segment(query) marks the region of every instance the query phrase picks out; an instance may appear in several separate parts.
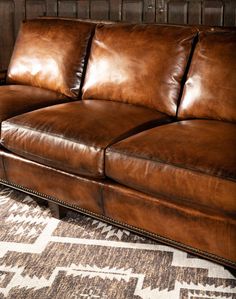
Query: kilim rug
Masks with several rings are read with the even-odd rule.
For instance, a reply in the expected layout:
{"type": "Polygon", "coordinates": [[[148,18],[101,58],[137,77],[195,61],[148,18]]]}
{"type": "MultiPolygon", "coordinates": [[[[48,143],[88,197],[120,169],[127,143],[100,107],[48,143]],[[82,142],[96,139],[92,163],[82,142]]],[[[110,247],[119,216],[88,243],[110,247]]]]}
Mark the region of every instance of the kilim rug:
{"type": "Polygon", "coordinates": [[[53,298],[68,299],[72,298],[91,299],[127,299],[131,298],[160,299],[223,299],[236,299],[236,278],[223,267],[145,238],[74,212],[69,211],[64,220],[58,220],[52,217],[48,208],[35,202],[33,198],[20,192],[0,186],[0,298],[19,298],[42,299],[53,298]]]}

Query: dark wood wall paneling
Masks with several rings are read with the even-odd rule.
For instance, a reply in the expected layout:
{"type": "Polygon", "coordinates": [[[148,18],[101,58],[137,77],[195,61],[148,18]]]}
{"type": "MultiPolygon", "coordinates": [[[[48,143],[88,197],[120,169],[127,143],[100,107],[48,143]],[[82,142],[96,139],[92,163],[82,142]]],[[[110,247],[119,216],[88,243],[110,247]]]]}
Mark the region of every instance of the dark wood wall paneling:
{"type": "Polygon", "coordinates": [[[22,20],[27,19],[35,18],[39,16],[54,16],[78,18],[103,19],[117,21],[154,23],[199,24],[223,26],[236,26],[236,0],[0,0],[0,69],[7,68],[19,27],[22,20]]]}

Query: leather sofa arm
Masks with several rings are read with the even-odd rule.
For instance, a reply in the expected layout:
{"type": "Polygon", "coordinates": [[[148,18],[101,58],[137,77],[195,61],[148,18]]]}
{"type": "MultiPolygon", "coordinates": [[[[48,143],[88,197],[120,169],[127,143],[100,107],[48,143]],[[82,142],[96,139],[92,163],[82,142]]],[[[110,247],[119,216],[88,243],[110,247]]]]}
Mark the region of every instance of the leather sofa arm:
{"type": "Polygon", "coordinates": [[[5,85],[6,83],[7,70],[0,70],[0,85],[5,85]]]}

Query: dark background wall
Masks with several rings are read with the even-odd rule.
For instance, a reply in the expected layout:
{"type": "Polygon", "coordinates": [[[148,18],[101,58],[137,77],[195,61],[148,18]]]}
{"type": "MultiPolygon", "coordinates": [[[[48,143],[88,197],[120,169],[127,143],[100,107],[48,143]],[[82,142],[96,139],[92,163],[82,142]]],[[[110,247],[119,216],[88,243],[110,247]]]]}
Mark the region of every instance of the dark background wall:
{"type": "Polygon", "coordinates": [[[79,18],[108,19],[115,21],[137,22],[154,23],[199,24],[225,26],[236,26],[236,0],[0,0],[0,69],[6,69],[8,65],[9,61],[20,24],[23,19],[28,19],[40,16],[55,16],[79,18]]]}

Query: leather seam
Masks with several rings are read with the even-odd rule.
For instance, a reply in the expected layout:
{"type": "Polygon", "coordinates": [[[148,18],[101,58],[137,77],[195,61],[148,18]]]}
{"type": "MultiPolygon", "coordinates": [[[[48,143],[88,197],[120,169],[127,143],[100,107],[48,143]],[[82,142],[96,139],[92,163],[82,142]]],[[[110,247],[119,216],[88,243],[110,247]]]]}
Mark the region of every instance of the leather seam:
{"type": "MultiPolygon", "coordinates": [[[[78,140],[74,139],[65,138],[57,134],[53,133],[46,132],[39,129],[37,129],[37,130],[27,126],[21,125],[14,123],[9,123],[8,121],[4,121],[2,125],[7,124],[9,125],[17,128],[26,130],[31,131],[36,133],[40,133],[45,135],[49,137],[52,137],[64,140],[68,142],[72,142],[77,144],[80,145],[85,146],[92,147],[97,150],[98,149],[102,149],[101,147],[95,146],[91,144],[85,144],[81,142],[78,142],[78,140]]],[[[1,141],[2,143],[2,140],[1,141]]]]}
{"type": "Polygon", "coordinates": [[[6,169],[5,165],[4,156],[2,156],[2,164],[4,173],[4,177],[7,181],[8,180],[7,175],[6,169]]]}
{"type": "Polygon", "coordinates": [[[105,176],[101,176],[97,177],[93,176],[89,176],[88,172],[87,174],[79,173],[75,173],[73,169],[70,167],[66,167],[66,169],[62,169],[65,168],[62,163],[60,163],[57,161],[52,160],[35,154],[33,154],[27,151],[17,149],[13,148],[15,147],[9,146],[6,148],[14,153],[16,150],[19,154],[19,156],[21,155],[24,157],[25,154],[30,156],[38,158],[40,161],[41,162],[36,161],[32,161],[35,162],[43,164],[41,165],[52,167],[52,166],[45,164],[40,160],[46,160],[46,161],[51,163],[55,165],[55,164],[60,167],[60,170],[63,171],[67,172],[69,169],[69,173],[73,175],[83,175],[87,176],[92,179],[101,179],[105,178],[105,176]]]}
{"type": "MultiPolygon", "coordinates": [[[[171,203],[176,203],[176,200],[180,201],[184,204],[188,203],[188,201],[182,198],[171,196],[165,194],[159,193],[154,194],[150,192],[146,191],[142,189],[142,190],[137,189],[136,185],[134,184],[131,185],[127,187],[142,193],[148,195],[152,197],[160,196],[167,201],[171,203]],[[172,200],[173,198],[173,201],[172,202],[169,198],[170,196],[172,200]]],[[[72,176],[78,177],[85,179],[88,181],[98,182],[105,179],[109,179],[109,177],[107,176],[101,177],[97,178],[99,177],[86,176],[82,174],[76,174],[72,172],[67,172],[66,170],[58,169],[53,168],[53,170],[55,170],[64,173],[68,175],[68,174],[72,176]]],[[[195,208],[198,208],[200,204],[200,206],[205,209],[207,208],[206,212],[212,212],[212,211],[208,206],[201,204],[197,203],[199,204],[193,203],[197,205],[196,206],[195,208]]],[[[126,185],[124,185],[122,181],[118,180],[112,179],[113,180],[126,187],[126,185]]],[[[48,165],[40,163],[45,167],[52,169],[52,168],[53,166],[48,165]]],[[[227,216],[233,216],[230,214],[226,212],[228,211],[224,211],[223,215],[225,216],[225,213],[227,213],[227,216]]],[[[41,162],[33,161],[35,163],[39,163],[41,162]]],[[[7,179],[7,175],[5,171],[5,176],[7,179]]],[[[103,185],[102,185],[99,187],[103,187],[103,185]]],[[[4,156],[1,157],[4,159],[4,156]]]]}
{"type": "Polygon", "coordinates": [[[56,203],[60,203],[65,207],[74,209],[90,216],[92,216],[105,221],[109,221],[111,223],[119,225],[124,228],[129,228],[135,232],[139,232],[143,235],[151,237],[151,236],[155,239],[163,242],[168,244],[174,246],[174,245],[179,248],[185,249],[186,251],[198,253],[200,255],[205,256],[209,258],[214,260],[223,262],[229,265],[236,267],[236,262],[234,262],[225,258],[209,253],[205,251],[194,248],[188,245],[186,245],[172,239],[160,236],[157,234],[150,232],[129,224],[123,223],[122,221],[116,220],[107,216],[98,214],[85,209],[73,204],[69,204],[55,197],[50,196],[33,190],[11,182],[0,179],[0,183],[7,186],[12,187],[21,191],[24,191],[36,196],[40,197],[46,200],[49,200],[56,203]]]}
{"type": "Polygon", "coordinates": [[[177,197],[173,195],[156,192],[156,193],[148,191],[143,188],[138,188],[137,186],[139,185],[135,184],[133,184],[125,185],[121,180],[110,178],[119,184],[124,186],[124,187],[132,189],[135,191],[140,192],[146,195],[156,198],[160,197],[161,198],[167,202],[171,204],[175,204],[181,206],[181,203],[182,204],[192,209],[194,209],[202,212],[209,213],[217,212],[221,217],[229,217],[235,219],[235,213],[231,214],[229,210],[226,210],[216,206],[216,207],[211,208],[211,207],[205,204],[197,202],[191,202],[191,204],[189,204],[190,201],[186,198],[177,197]]]}
{"type": "MultiPolygon", "coordinates": [[[[43,134],[49,137],[50,138],[56,138],[79,145],[91,147],[96,150],[103,152],[101,160],[99,163],[103,168],[102,173],[100,173],[100,176],[96,176],[103,179],[105,176],[105,155],[106,149],[112,145],[129,137],[144,131],[152,128],[159,124],[161,125],[163,121],[163,125],[167,123],[167,124],[171,122],[171,119],[163,119],[159,120],[150,120],[127,131],[113,139],[109,144],[103,147],[96,146],[77,142],[72,139],[67,139],[62,137],[62,136],[52,133],[45,132],[41,130],[36,130],[31,128],[27,126],[22,125],[22,126],[14,123],[10,123],[6,120],[5,123],[17,128],[24,129],[30,132],[30,131],[43,134]]],[[[5,137],[1,138],[1,144],[6,148],[14,152],[16,152],[20,154],[26,154],[41,159],[39,160],[44,160],[59,165],[59,167],[63,168],[63,164],[39,155],[28,152],[30,151],[21,150],[23,149],[18,149],[10,145],[11,146],[8,145],[4,146],[4,138],[5,137]]],[[[74,172],[72,168],[66,168],[70,171],[74,172]]],[[[82,173],[77,173],[80,174],[82,173]]]]}
{"type": "MultiPolygon", "coordinates": [[[[129,133],[134,135],[136,133],[131,133],[135,130],[141,127],[140,131],[142,128],[142,126],[148,126],[148,124],[154,126],[160,122],[165,120],[157,120],[153,119],[155,120],[151,120],[144,122],[144,123],[133,128],[128,131],[125,132],[112,140],[111,143],[106,146],[102,147],[96,146],[88,143],[78,142],[78,140],[71,138],[66,138],[60,135],[54,133],[42,131],[43,130],[37,129],[37,130],[28,126],[16,124],[15,122],[11,123],[7,120],[3,122],[3,125],[7,124],[7,125],[26,130],[30,132],[30,131],[43,134],[49,137],[49,138],[52,137],[64,140],[64,141],[68,141],[79,145],[91,147],[95,149],[96,150],[101,150],[105,149],[113,144],[118,142],[129,137],[130,137],[129,133]]],[[[5,140],[1,138],[1,143],[5,140]]],[[[171,118],[169,122],[167,122],[167,123],[171,122],[171,118]]],[[[144,128],[143,131],[145,130],[144,128]]]]}
{"type": "Polygon", "coordinates": [[[160,160],[142,157],[134,154],[131,155],[131,154],[124,153],[120,151],[109,148],[106,149],[106,154],[113,153],[115,153],[125,157],[126,156],[132,158],[134,158],[147,161],[152,162],[159,164],[167,165],[174,168],[186,170],[191,171],[198,174],[202,176],[212,177],[216,177],[216,178],[228,181],[235,183],[236,181],[234,178],[227,177],[225,176],[221,176],[213,174],[209,174],[205,173],[202,171],[191,168],[183,167],[183,165],[173,164],[168,163],[160,160]]]}
{"type": "Polygon", "coordinates": [[[106,176],[106,172],[105,174],[106,166],[106,153],[107,149],[113,145],[126,139],[133,136],[143,132],[147,130],[155,128],[157,125],[159,126],[171,123],[173,122],[170,117],[166,119],[155,120],[151,120],[144,123],[122,134],[112,140],[109,144],[104,147],[103,159],[103,174],[105,178],[106,176]]]}

